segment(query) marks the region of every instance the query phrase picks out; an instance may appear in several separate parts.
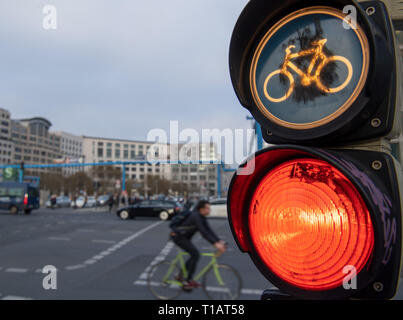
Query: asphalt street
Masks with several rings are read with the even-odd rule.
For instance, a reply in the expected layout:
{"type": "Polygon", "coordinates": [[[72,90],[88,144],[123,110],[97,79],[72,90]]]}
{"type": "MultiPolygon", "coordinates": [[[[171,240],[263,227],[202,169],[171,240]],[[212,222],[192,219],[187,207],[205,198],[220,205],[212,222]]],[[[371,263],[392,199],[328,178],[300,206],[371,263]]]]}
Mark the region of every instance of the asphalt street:
{"type": "MultiPolygon", "coordinates": [[[[28,216],[21,214],[13,216],[6,212],[0,212],[0,300],[39,299],[75,299],[84,300],[103,299],[112,300],[155,299],[146,286],[146,275],[150,266],[164,259],[173,259],[179,250],[168,239],[168,222],[163,222],[156,218],[138,218],[134,220],[122,221],[115,214],[93,209],[76,210],[70,209],[40,209],[28,216]],[[45,266],[54,266],[57,270],[57,289],[45,289],[42,282],[48,274],[42,272],[45,266]]],[[[241,299],[259,299],[263,289],[274,288],[258,271],[247,254],[241,253],[235,244],[226,219],[212,218],[208,220],[220,237],[229,243],[228,251],[218,261],[236,267],[242,278],[243,284],[241,299]]],[[[199,235],[195,235],[194,242],[202,252],[214,252],[212,246],[199,235]]],[[[190,293],[183,292],[177,299],[208,299],[200,288],[190,293]]],[[[403,300],[403,286],[400,286],[394,299],[403,300]]],[[[198,270],[209,261],[202,257],[198,270]]]]}
{"type": "MultiPolygon", "coordinates": [[[[168,222],[163,222],[156,218],[137,218],[136,220],[122,221],[114,214],[92,209],[77,210],[69,209],[40,209],[28,216],[21,214],[13,216],[6,212],[0,212],[0,299],[154,299],[145,284],[146,272],[151,265],[165,258],[174,258],[178,249],[168,239],[168,222]],[[45,289],[42,283],[47,274],[42,273],[44,266],[54,266],[57,270],[57,289],[45,289]]],[[[259,299],[263,289],[274,287],[257,270],[248,256],[239,251],[232,237],[227,220],[210,218],[210,223],[220,237],[229,243],[229,249],[220,259],[221,263],[229,264],[236,268],[241,275],[243,283],[241,299],[259,299]]],[[[193,240],[202,252],[213,252],[213,247],[198,234],[193,240]]],[[[184,292],[176,299],[207,299],[202,290],[198,289],[189,294],[184,292]]],[[[200,268],[208,262],[202,259],[199,264],[200,268]]]]}

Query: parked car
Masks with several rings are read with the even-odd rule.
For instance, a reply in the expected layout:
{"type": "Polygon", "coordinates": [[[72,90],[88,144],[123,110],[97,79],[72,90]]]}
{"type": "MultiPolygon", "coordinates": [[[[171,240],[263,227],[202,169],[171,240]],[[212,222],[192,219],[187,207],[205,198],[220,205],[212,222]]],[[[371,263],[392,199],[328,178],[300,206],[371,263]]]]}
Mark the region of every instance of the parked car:
{"type": "MultiPolygon", "coordinates": [[[[56,207],[59,208],[63,208],[70,207],[71,204],[70,201],[69,197],[65,196],[60,196],[56,198],[56,207]]],[[[52,201],[48,200],[45,205],[47,208],[51,208],[51,202],[52,201]]]]}
{"type": "Polygon", "coordinates": [[[212,217],[227,217],[227,198],[217,198],[219,199],[211,200],[210,203],[211,212],[209,216],[212,217]]]}
{"type": "Polygon", "coordinates": [[[154,217],[158,217],[162,220],[169,220],[174,214],[179,212],[182,210],[182,206],[178,203],[174,201],[160,200],[144,200],[130,206],[122,208],[117,211],[117,215],[124,220],[132,219],[138,216],[154,217]]]}
{"type": "Polygon", "coordinates": [[[30,214],[32,210],[39,208],[39,189],[33,186],[28,183],[8,182],[0,182],[0,210],[8,210],[12,214],[17,214],[21,210],[26,214],[30,214]]]}
{"type": "Polygon", "coordinates": [[[92,207],[96,207],[97,205],[97,201],[95,197],[93,196],[89,196],[87,199],[87,204],[86,202],[85,207],[92,208],[92,207]]]}
{"type": "Polygon", "coordinates": [[[85,204],[85,197],[83,196],[79,196],[76,200],[74,204],[74,201],[72,201],[72,207],[77,208],[83,208],[85,204]]]}
{"type": "Polygon", "coordinates": [[[97,202],[98,206],[104,206],[108,205],[109,200],[110,196],[108,195],[101,195],[97,198],[97,202]]]}

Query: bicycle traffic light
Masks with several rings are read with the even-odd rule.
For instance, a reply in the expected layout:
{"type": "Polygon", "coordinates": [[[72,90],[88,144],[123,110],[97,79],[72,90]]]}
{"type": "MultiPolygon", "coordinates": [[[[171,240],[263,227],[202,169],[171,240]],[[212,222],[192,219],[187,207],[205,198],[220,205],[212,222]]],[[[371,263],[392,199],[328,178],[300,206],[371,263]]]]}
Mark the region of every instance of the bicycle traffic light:
{"type": "Polygon", "coordinates": [[[236,93],[242,105],[249,110],[262,127],[265,140],[271,143],[288,143],[319,144],[339,142],[355,141],[383,136],[395,136],[396,132],[394,124],[400,111],[396,106],[397,65],[395,56],[394,33],[385,5],[376,1],[361,3],[349,0],[324,1],[306,0],[291,0],[278,2],[259,0],[253,0],[248,3],[236,24],[231,42],[229,62],[232,82],[236,93]],[[353,5],[356,14],[351,18],[347,17],[343,9],[353,5]]]}
{"type": "Polygon", "coordinates": [[[230,70],[233,86],[242,105],[249,110],[262,127],[264,139],[275,146],[260,151],[248,159],[233,177],[229,191],[227,208],[232,232],[241,250],[248,253],[261,273],[283,292],[297,298],[365,298],[388,299],[393,297],[397,289],[401,263],[402,219],[400,164],[391,154],[390,140],[400,135],[401,59],[392,22],[385,5],[379,1],[360,2],[349,0],[316,1],[312,0],[291,0],[279,2],[251,0],[244,9],[235,27],[230,46],[230,70]]]}

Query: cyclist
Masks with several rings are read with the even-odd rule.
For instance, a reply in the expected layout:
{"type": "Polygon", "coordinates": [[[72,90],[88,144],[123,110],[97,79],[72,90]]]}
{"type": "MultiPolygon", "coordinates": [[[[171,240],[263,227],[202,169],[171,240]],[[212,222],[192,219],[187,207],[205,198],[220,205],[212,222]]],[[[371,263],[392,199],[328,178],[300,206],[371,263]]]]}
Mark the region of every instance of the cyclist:
{"type": "Polygon", "coordinates": [[[186,290],[190,290],[194,288],[200,287],[200,284],[192,279],[192,277],[196,269],[197,264],[200,257],[200,254],[198,250],[191,241],[191,239],[198,230],[203,237],[222,253],[226,250],[225,242],[219,239],[209,225],[206,218],[210,213],[210,203],[205,200],[200,200],[196,206],[195,210],[191,212],[181,224],[173,229],[174,230],[170,233],[170,237],[175,244],[189,254],[190,256],[186,263],[186,270],[188,271],[188,275],[183,284],[183,288],[186,290]]]}

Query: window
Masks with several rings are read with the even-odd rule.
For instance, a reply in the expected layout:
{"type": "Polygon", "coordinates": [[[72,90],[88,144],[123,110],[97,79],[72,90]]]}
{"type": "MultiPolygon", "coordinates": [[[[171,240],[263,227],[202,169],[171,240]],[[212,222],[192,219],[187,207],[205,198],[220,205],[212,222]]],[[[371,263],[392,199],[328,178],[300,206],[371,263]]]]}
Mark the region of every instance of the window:
{"type": "Polygon", "coordinates": [[[24,192],[23,188],[9,188],[8,191],[8,195],[12,197],[23,197],[24,193],[24,192]]]}
{"type": "Polygon", "coordinates": [[[113,157],[112,156],[112,150],[111,149],[107,149],[106,153],[106,157],[109,158],[113,157]]]}
{"type": "Polygon", "coordinates": [[[131,159],[135,159],[136,155],[135,151],[133,149],[132,151],[131,149],[130,154],[131,159]]]}
{"type": "Polygon", "coordinates": [[[97,156],[99,157],[103,157],[103,149],[102,148],[98,148],[97,156]]]}
{"type": "Polygon", "coordinates": [[[120,149],[115,149],[115,156],[116,158],[120,158],[120,149]]]}
{"type": "Polygon", "coordinates": [[[124,159],[128,159],[129,153],[129,151],[125,149],[124,152],[124,159]]]}

